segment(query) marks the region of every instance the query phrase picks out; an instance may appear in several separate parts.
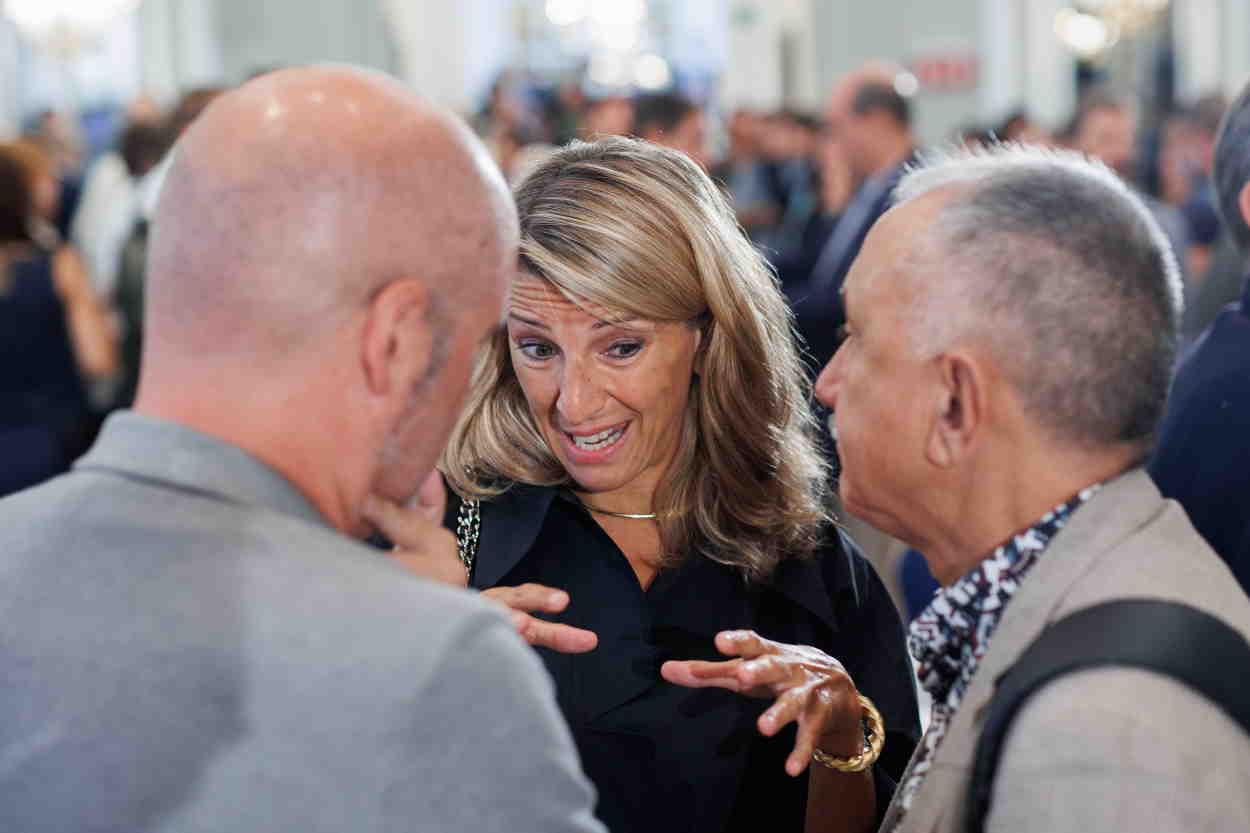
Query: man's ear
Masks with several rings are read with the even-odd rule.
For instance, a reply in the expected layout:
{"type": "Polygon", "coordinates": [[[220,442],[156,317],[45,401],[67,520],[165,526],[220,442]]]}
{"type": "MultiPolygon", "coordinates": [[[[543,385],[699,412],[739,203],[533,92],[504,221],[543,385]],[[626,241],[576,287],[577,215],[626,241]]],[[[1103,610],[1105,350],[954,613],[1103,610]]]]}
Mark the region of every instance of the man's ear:
{"type": "Polygon", "coordinates": [[[934,360],[937,364],[938,384],[937,400],[926,448],[926,455],[934,465],[949,469],[963,459],[973,445],[983,424],[986,411],[986,376],[982,367],[971,355],[957,351],[939,356],[934,360]]]}
{"type": "Polygon", "coordinates": [[[384,397],[400,392],[405,397],[428,372],[432,358],[433,334],[428,315],[430,300],[429,293],[423,283],[414,279],[403,279],[391,283],[375,296],[369,307],[361,341],[361,362],[369,392],[384,397]]]}

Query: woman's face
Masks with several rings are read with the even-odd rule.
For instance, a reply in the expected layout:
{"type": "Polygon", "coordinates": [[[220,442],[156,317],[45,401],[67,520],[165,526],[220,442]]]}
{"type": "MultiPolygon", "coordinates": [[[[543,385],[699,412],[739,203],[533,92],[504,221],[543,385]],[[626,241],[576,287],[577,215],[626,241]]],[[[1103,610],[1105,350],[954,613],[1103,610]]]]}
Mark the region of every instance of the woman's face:
{"type": "Polygon", "coordinates": [[[507,324],[512,363],[534,417],[549,446],[582,491],[595,495],[595,505],[617,511],[652,512],[651,498],[679,448],[700,336],[698,330],[684,323],[637,320],[614,323],[569,301],[549,283],[522,271],[513,285],[507,324]]]}

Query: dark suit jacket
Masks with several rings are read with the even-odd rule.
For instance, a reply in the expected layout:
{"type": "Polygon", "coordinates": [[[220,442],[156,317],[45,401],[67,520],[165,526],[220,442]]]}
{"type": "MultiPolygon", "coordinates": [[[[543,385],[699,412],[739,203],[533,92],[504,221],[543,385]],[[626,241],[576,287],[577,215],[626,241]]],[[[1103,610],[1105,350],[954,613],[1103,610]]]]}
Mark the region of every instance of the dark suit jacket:
{"type": "Polygon", "coordinates": [[[856,218],[852,206],[848,206],[830,232],[826,245],[831,245],[839,234],[839,225],[848,222],[857,223],[841,250],[819,253],[807,282],[788,288],[787,293],[796,317],[796,325],[806,344],[809,363],[817,373],[831,358],[837,347],[837,332],[846,320],[840,293],[845,277],[858,254],[870,229],[890,207],[893,191],[906,169],[915,159],[910,156],[889,173],[884,187],[865,213],[856,218]]]}
{"type": "Polygon", "coordinates": [[[1163,494],[1183,504],[1196,529],[1229,565],[1243,588],[1250,592],[1250,281],[1246,282],[1241,301],[1226,307],[1183,359],[1174,382],[1159,441],[1149,468],[1163,494]]]}
{"type": "MultiPolygon", "coordinates": [[[[597,632],[600,646],[588,654],[570,655],[538,650],[554,679],[561,708],[572,729],[587,773],[598,788],[600,801],[595,813],[614,831],[801,831],[808,778],[790,778],[782,769],[795,740],[792,728],[771,739],[759,735],[754,722],[769,703],[719,689],[684,689],[661,679],[658,667],[668,659],[721,659],[712,642],[717,631],[749,627],[776,641],[816,646],[844,663],[860,690],[875,701],[888,724],[886,750],[876,769],[879,809],[882,813],[919,734],[914,679],[897,613],[877,576],[846,537],[836,536],[816,560],[785,560],[767,584],[747,585],[737,571],[699,556],[660,574],[645,592],[622,553],[581,506],[554,488],[516,486],[499,498],[482,505],[480,547],[471,583],[478,588],[534,582],[568,590],[570,606],[552,619],[597,632]]],[[[453,499],[448,518],[454,518],[458,503],[453,499]]]]}

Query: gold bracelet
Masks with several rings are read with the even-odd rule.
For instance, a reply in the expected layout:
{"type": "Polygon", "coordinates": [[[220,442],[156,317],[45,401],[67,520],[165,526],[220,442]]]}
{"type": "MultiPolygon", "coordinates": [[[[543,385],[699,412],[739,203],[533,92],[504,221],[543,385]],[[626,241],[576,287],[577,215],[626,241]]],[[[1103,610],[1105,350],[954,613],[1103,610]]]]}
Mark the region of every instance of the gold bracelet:
{"type": "Polygon", "coordinates": [[[812,756],[813,760],[831,769],[845,773],[855,773],[864,771],[873,765],[878,759],[883,751],[885,739],[883,722],[879,712],[871,700],[861,694],[857,697],[863,709],[864,735],[864,746],[860,753],[848,758],[841,758],[830,755],[817,748],[813,750],[812,756]]]}

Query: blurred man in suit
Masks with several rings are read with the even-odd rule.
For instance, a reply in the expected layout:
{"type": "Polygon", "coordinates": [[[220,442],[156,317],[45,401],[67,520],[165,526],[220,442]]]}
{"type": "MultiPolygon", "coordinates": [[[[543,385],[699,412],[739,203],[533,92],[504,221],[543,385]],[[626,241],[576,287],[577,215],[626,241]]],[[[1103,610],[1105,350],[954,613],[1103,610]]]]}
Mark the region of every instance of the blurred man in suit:
{"type": "MultiPolygon", "coordinates": [[[[954,833],[966,830],[972,757],[1000,678],[1049,625],[1071,613],[1110,600],[1150,598],[1181,602],[1223,621],[1244,636],[1250,632],[1250,602],[1174,501],[1164,500],[1142,467],[1163,413],[1179,327],[1180,279],[1169,245],[1145,206],[1112,171],[1069,153],[1006,146],[974,155],[962,152],[930,160],[899,182],[896,206],[873,228],[846,281],[847,338],[818,381],[817,396],[832,408],[842,463],[839,490],[845,509],[921,550],[942,588],[911,625],[911,649],[934,705],[931,721],[882,825],[884,833],[954,833]]],[[[1221,707],[1172,678],[1135,668],[1105,666],[1058,678],[1022,706],[1003,749],[986,830],[1018,833],[1105,830],[1243,830],[1250,807],[1243,774],[1250,771],[1250,739],[1221,707]]]]}
{"type": "MultiPolygon", "coordinates": [[[[408,500],[432,468],[464,393],[474,348],[498,326],[506,283],[516,264],[517,226],[507,187],[466,128],[384,76],[345,68],[311,67],[267,75],[216,101],[179,141],[152,230],[143,365],[135,411],[112,416],[93,450],[68,475],[0,503],[0,829],[16,831],[600,831],[590,814],[592,796],[540,665],[501,614],[467,595],[429,584],[357,540],[371,532],[378,505],[408,500]]],[[[430,549],[454,549],[455,541],[431,522],[430,549]]]]}
{"type": "Polygon", "coordinates": [[[839,292],[847,273],[872,225],[888,208],[891,193],[915,151],[915,139],[911,130],[910,102],[895,86],[903,71],[893,66],[873,63],[863,67],[840,80],[834,88],[825,114],[829,133],[836,140],[857,187],[822,248],[808,280],[790,290],[790,297],[797,316],[797,324],[817,369],[825,364],[836,349],[838,331],[845,319],[839,292]]]}
{"type": "MultiPolygon", "coordinates": [[[[1240,300],[1225,307],[1212,325],[1203,332],[1178,368],[1167,413],[1150,469],[1162,492],[1183,504],[1198,530],[1231,567],[1243,588],[1250,592],[1250,434],[1246,433],[1250,418],[1250,282],[1245,283],[1240,300]]],[[[1214,175],[1220,213],[1229,237],[1239,250],[1243,263],[1250,252],[1250,117],[1250,85],[1244,89],[1225,116],[1216,145],[1214,175]]]]}

